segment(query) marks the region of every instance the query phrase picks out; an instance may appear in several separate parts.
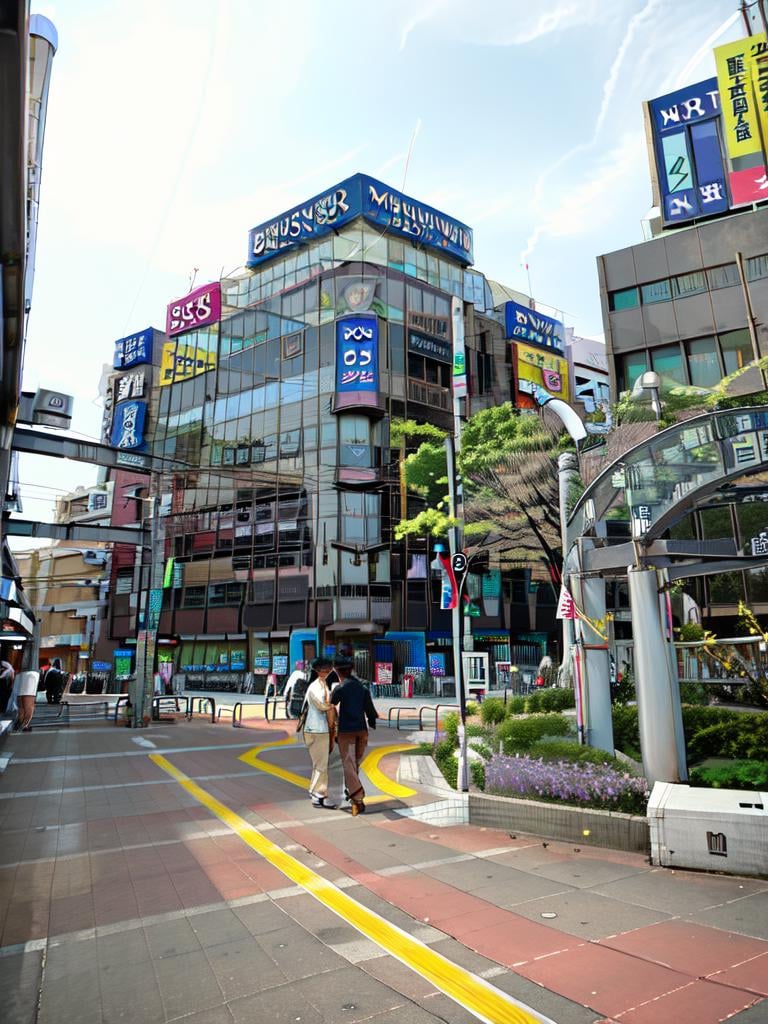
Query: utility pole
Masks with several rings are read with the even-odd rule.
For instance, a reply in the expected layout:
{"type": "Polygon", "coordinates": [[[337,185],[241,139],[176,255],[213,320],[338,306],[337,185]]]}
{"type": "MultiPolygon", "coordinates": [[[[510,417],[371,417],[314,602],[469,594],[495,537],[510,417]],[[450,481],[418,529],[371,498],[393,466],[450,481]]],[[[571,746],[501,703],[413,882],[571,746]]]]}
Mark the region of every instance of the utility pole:
{"type": "Polygon", "coordinates": [[[164,532],[161,528],[159,513],[159,498],[154,487],[155,493],[145,500],[150,503],[151,533],[150,552],[146,586],[142,587],[140,607],[138,611],[141,627],[138,632],[136,654],[136,673],[132,724],[134,728],[142,728],[149,719],[154,693],[154,667],[157,631],[162,600],[162,558],[164,543],[164,532]]]}

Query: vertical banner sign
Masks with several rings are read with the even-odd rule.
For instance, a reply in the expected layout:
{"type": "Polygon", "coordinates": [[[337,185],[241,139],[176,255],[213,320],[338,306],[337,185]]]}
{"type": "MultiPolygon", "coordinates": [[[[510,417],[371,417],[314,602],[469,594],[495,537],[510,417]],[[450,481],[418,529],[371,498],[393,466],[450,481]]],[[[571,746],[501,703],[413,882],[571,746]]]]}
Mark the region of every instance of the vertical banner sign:
{"type": "Polygon", "coordinates": [[[123,449],[133,449],[141,447],[144,441],[143,433],[146,410],[146,402],[130,401],[117,405],[114,412],[111,441],[113,447],[123,449]]]}
{"type": "Polygon", "coordinates": [[[378,392],[378,321],[375,315],[341,317],[336,323],[336,393],[348,393],[357,391],[378,392]]]}
{"type": "Polygon", "coordinates": [[[755,93],[755,85],[763,73],[762,62],[768,58],[766,51],[766,34],[762,33],[715,48],[714,52],[722,107],[722,115],[726,147],[731,161],[730,184],[734,207],[768,198],[768,185],[765,154],[760,134],[762,98],[755,93]]]}
{"type": "Polygon", "coordinates": [[[458,589],[450,554],[446,552],[441,552],[437,554],[443,571],[441,593],[440,606],[442,610],[452,610],[457,607],[458,599],[458,589]]]}
{"type": "Polygon", "coordinates": [[[717,78],[712,78],[650,101],[649,106],[664,223],[670,226],[688,221],[696,217],[726,212],[729,200],[718,131],[721,109],[717,78]]]}
{"type": "Polygon", "coordinates": [[[454,296],[451,301],[451,312],[453,331],[453,395],[455,399],[464,398],[467,394],[467,384],[463,302],[458,297],[454,296]]]}
{"type": "Polygon", "coordinates": [[[169,336],[173,336],[182,332],[208,325],[219,320],[221,316],[221,287],[219,281],[199,287],[184,297],[169,304],[167,310],[166,330],[169,336]]]}

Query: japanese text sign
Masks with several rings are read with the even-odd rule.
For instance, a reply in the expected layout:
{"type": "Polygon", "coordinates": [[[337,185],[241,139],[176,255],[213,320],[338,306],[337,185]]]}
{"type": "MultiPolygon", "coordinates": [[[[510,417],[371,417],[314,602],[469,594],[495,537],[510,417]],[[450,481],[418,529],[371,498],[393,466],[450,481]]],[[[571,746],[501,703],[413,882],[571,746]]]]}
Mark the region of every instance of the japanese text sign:
{"type": "Polygon", "coordinates": [[[127,401],[116,406],[113,419],[111,441],[113,447],[123,449],[134,449],[140,447],[144,441],[143,432],[146,413],[146,403],[142,401],[127,401]]]}
{"type": "Polygon", "coordinates": [[[340,393],[359,391],[378,392],[378,321],[375,315],[344,317],[336,321],[336,391],[340,393]]]}
{"type": "Polygon", "coordinates": [[[121,369],[139,363],[151,363],[152,356],[154,329],[150,327],[142,331],[120,339],[115,342],[115,351],[113,365],[115,369],[121,369]]]}
{"type": "Polygon", "coordinates": [[[159,378],[159,386],[166,386],[176,382],[186,380],[216,368],[216,353],[202,350],[194,345],[187,345],[180,342],[169,342],[163,345],[159,378]]]}
{"type": "Polygon", "coordinates": [[[551,349],[561,354],[564,350],[564,330],[561,322],[517,303],[508,300],[505,304],[506,337],[535,344],[542,347],[551,349]]]}
{"type": "Polygon", "coordinates": [[[184,297],[169,304],[167,308],[166,330],[170,337],[185,331],[201,327],[218,321],[221,316],[221,289],[219,281],[199,287],[184,297]]]}
{"type": "Polygon", "coordinates": [[[514,360],[517,381],[518,403],[523,408],[536,408],[538,392],[544,392],[545,396],[559,398],[567,402],[569,398],[568,364],[566,360],[558,356],[527,345],[515,344],[514,360]]]}

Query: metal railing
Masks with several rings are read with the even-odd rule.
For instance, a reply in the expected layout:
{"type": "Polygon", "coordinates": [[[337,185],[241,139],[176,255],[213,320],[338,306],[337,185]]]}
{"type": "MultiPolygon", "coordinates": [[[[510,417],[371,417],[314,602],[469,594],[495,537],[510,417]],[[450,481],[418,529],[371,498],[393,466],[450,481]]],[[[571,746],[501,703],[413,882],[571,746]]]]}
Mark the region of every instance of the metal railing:
{"type": "Polygon", "coordinates": [[[243,702],[237,702],[233,705],[219,705],[216,711],[216,721],[220,720],[222,714],[231,715],[232,719],[232,725],[235,727],[242,727],[242,714],[243,702]]]}

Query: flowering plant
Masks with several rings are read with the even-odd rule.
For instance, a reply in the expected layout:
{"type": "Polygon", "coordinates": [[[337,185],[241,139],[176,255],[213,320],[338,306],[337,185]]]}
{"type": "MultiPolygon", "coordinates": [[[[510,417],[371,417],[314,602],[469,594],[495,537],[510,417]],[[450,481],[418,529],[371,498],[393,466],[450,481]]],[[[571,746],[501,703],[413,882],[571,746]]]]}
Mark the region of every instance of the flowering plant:
{"type": "Polygon", "coordinates": [[[645,814],[649,792],[647,780],[618,770],[609,765],[584,762],[576,763],[561,761],[550,762],[526,756],[514,757],[498,754],[492,757],[486,766],[485,777],[485,792],[497,795],[566,803],[578,806],[634,813],[645,814]]]}

